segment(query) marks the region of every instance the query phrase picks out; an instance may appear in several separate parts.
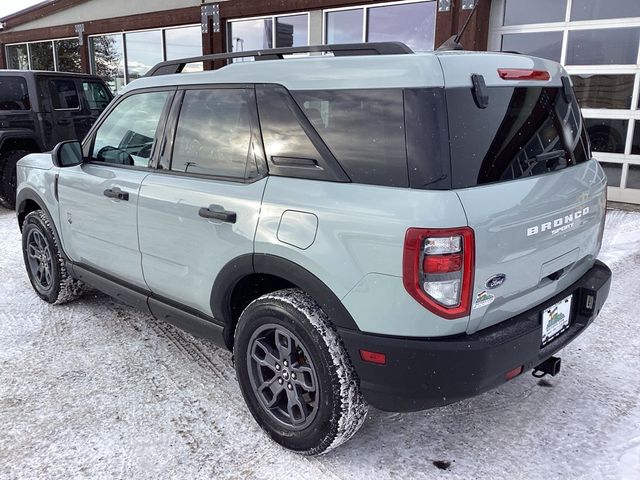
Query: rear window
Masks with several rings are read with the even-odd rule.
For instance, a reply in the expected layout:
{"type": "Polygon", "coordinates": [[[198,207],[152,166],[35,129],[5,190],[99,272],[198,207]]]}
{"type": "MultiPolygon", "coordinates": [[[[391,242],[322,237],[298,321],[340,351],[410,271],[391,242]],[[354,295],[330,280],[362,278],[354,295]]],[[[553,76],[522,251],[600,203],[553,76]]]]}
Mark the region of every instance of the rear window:
{"type": "Polygon", "coordinates": [[[404,120],[403,92],[399,89],[362,90],[333,90],[292,92],[295,99],[319,135],[353,182],[360,183],[400,187],[408,187],[408,180],[404,120]]]}
{"type": "Polygon", "coordinates": [[[27,85],[25,79],[18,77],[0,77],[0,110],[6,111],[17,110],[29,110],[31,109],[27,85]]]}
{"type": "Polygon", "coordinates": [[[51,79],[49,82],[50,94],[54,110],[75,110],[79,109],[80,103],[75,81],[74,80],[60,79],[51,79]]]}
{"type": "Polygon", "coordinates": [[[446,95],[449,120],[449,134],[451,154],[452,188],[460,188],[533,176],[561,169],[583,162],[588,158],[583,131],[583,121],[574,97],[567,103],[561,88],[539,87],[488,87],[489,102],[486,109],[476,107],[471,89],[465,88],[447,90],[446,95]]]}

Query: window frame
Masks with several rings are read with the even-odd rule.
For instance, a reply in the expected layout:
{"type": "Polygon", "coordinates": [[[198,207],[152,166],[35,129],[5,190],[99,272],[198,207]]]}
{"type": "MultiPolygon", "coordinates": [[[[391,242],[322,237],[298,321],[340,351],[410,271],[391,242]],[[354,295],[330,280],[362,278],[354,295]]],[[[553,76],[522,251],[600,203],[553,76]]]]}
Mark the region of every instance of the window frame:
{"type": "Polygon", "coordinates": [[[101,115],[99,121],[94,124],[90,130],[82,143],[83,163],[94,165],[119,168],[142,171],[158,171],[158,165],[160,154],[158,147],[163,141],[172,104],[176,96],[177,86],[163,86],[161,87],[152,87],[130,91],[111,102],[101,115]],[[156,130],[148,167],[132,165],[125,165],[113,163],[108,163],[95,160],[90,156],[93,149],[96,135],[99,129],[116,108],[125,100],[135,95],[150,93],[155,92],[165,92],[169,93],[161,114],[156,130]]]}
{"type": "Polygon", "coordinates": [[[488,50],[501,51],[502,43],[502,35],[516,33],[536,33],[561,32],[563,36],[560,62],[570,76],[585,75],[635,75],[630,109],[581,108],[584,119],[629,120],[629,125],[626,134],[624,153],[593,152],[593,157],[605,163],[614,163],[622,166],[622,171],[620,187],[609,187],[609,200],[640,203],[640,189],[627,189],[625,185],[630,164],[640,166],[640,155],[631,153],[634,131],[640,130],[640,44],[638,49],[636,63],[625,65],[565,65],[569,32],[583,30],[604,30],[633,27],[640,28],[640,17],[571,21],[572,0],[567,1],[564,21],[503,26],[505,6],[508,0],[494,0],[491,5],[488,41],[488,50]]]}
{"type": "Polygon", "coordinates": [[[44,76],[44,79],[47,83],[50,99],[52,111],[57,112],[79,112],[82,108],[82,96],[80,91],[78,87],[78,83],[77,79],[67,78],[62,77],[58,78],[51,76],[48,77],[44,76]],[[73,83],[76,93],[78,100],[78,106],[75,108],[55,108],[51,89],[52,87],[52,82],[60,81],[69,82],[73,83]]]}
{"type": "Polygon", "coordinates": [[[175,95],[172,102],[164,129],[163,147],[157,162],[155,172],[164,174],[241,184],[252,184],[264,178],[268,175],[265,152],[263,143],[258,114],[255,85],[242,83],[236,84],[194,84],[177,86],[175,95]],[[190,90],[229,90],[227,89],[244,90],[250,91],[252,99],[250,113],[252,143],[254,144],[254,151],[257,173],[254,177],[247,177],[247,169],[242,177],[215,175],[171,170],[174,154],[176,136],[185,93],[190,90]]]}
{"type": "MultiPolygon", "coordinates": [[[[51,43],[53,52],[54,70],[50,70],[56,72],[60,71],[59,68],[59,60],[55,42],[66,40],[77,40],[79,37],[63,37],[57,38],[34,41],[16,42],[12,43],[4,44],[4,50],[5,58],[8,59],[8,47],[24,45],[27,49],[28,69],[33,71],[33,67],[31,57],[31,49],[29,45],[39,43],[51,43]]],[[[62,72],[65,73],[81,73],[79,72],[62,72]]]]}

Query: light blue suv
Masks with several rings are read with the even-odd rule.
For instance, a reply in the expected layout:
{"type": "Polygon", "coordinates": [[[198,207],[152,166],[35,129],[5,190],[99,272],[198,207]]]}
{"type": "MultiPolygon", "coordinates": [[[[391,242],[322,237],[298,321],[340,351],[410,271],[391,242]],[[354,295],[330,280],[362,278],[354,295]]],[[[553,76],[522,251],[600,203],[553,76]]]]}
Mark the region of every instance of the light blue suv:
{"type": "Polygon", "coordinates": [[[611,271],[596,259],[601,243],[606,205],[606,176],[591,154],[582,119],[567,73],[556,63],[523,55],[469,52],[414,53],[401,43],[369,43],[238,53],[167,62],[157,65],[149,76],[127,85],[81,143],[63,142],[51,153],[29,155],[18,163],[17,209],[27,271],[37,294],[49,303],[62,303],[80,294],[84,283],[233,351],[238,380],[249,410],[268,435],[286,448],[309,455],[326,452],[350,438],[363,423],[369,405],[388,411],[412,411],[443,405],[484,392],[532,369],[539,375],[558,373],[560,361],[553,355],[582,332],[596,318],[609,292],[611,271]],[[242,56],[259,61],[230,63],[220,70],[180,74],[190,61],[230,59],[242,56]],[[284,59],[285,54],[303,52],[313,54],[284,59]]]}

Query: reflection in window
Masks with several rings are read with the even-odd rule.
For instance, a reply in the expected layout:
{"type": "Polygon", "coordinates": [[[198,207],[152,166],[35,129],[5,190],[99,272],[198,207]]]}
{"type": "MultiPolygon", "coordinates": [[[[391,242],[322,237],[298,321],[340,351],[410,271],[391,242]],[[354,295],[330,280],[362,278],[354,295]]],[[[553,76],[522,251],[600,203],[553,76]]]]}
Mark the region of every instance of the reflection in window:
{"type": "Polygon", "coordinates": [[[406,44],[415,51],[433,50],[435,37],[436,1],[423,2],[375,7],[368,9],[368,31],[367,40],[371,42],[400,41],[406,44]]]}
{"type": "Polygon", "coordinates": [[[163,60],[162,47],[162,35],[160,30],[149,31],[125,34],[125,40],[127,56],[127,67],[128,81],[132,81],[143,76],[155,65],[163,60]]]}
{"type": "Polygon", "coordinates": [[[96,134],[92,150],[91,158],[97,161],[130,166],[148,166],[156,133],[160,118],[169,94],[168,92],[152,92],[133,95],[121,101],[100,126],[96,134]]]}
{"type": "MultiPolygon", "coordinates": [[[[239,52],[265,49],[273,47],[272,38],[273,40],[272,23],[271,17],[266,19],[248,20],[230,22],[228,46],[232,52],[239,52]]],[[[242,61],[246,59],[239,59],[235,61],[242,61]]]]}
{"type": "Polygon", "coordinates": [[[54,43],[57,59],[57,71],[79,73],[82,71],[81,64],[79,42],[77,39],[66,39],[64,40],[56,40],[54,43]]]}
{"type": "Polygon", "coordinates": [[[306,46],[308,43],[308,16],[306,13],[301,15],[296,15],[284,16],[276,18],[276,47],[287,47],[306,46]]]}
{"type": "Polygon", "coordinates": [[[78,109],[80,105],[79,97],[74,80],[58,79],[53,79],[49,81],[49,90],[54,110],[63,110],[78,109]]]}
{"type": "Polygon", "coordinates": [[[18,45],[11,45],[6,47],[7,65],[8,69],[16,69],[25,70],[29,69],[27,46],[26,44],[22,44],[18,45]]]}
{"type": "Polygon", "coordinates": [[[630,109],[634,83],[634,75],[606,75],[573,75],[572,78],[575,93],[579,103],[582,108],[630,109]]]}
{"type": "Polygon", "coordinates": [[[100,83],[92,81],[83,81],[82,84],[84,95],[88,103],[90,110],[96,110],[101,111],[105,109],[111,100],[111,95],[106,90],[104,86],[100,83]]]}
{"type": "Polygon", "coordinates": [[[0,111],[23,110],[30,110],[29,94],[26,82],[23,78],[11,76],[0,76],[0,111]]]}
{"type": "Polygon", "coordinates": [[[622,164],[613,163],[605,162],[599,162],[604,171],[607,177],[609,187],[620,187],[622,170],[622,164]]]}
{"type": "Polygon", "coordinates": [[[616,153],[624,153],[625,144],[629,120],[609,119],[585,119],[586,128],[591,142],[592,150],[597,152],[616,153]]]}
{"type": "Polygon", "coordinates": [[[326,43],[330,44],[351,43],[358,43],[363,41],[363,9],[352,9],[350,10],[328,12],[326,15],[326,43]]]}
{"type": "Polygon", "coordinates": [[[633,138],[631,150],[631,153],[636,155],[640,155],[640,121],[635,121],[635,125],[633,138]]]}
{"type": "Polygon", "coordinates": [[[638,48],[640,37],[640,28],[617,28],[612,29],[578,30],[570,31],[568,35],[566,64],[573,65],[635,64],[637,60],[638,48]]]}
{"type": "Polygon", "coordinates": [[[562,32],[545,32],[543,33],[529,33],[507,34],[502,36],[502,51],[511,51],[552,60],[560,63],[563,34],[562,32]]]}
{"type": "Polygon", "coordinates": [[[251,106],[256,104],[250,91],[241,89],[190,90],[185,93],[177,128],[171,168],[173,170],[189,173],[244,178],[251,149],[251,106]]]}
{"type": "MultiPolygon", "coordinates": [[[[193,57],[202,55],[202,30],[198,25],[193,27],[177,28],[165,30],[165,39],[166,59],[168,60],[193,57]]],[[[202,71],[203,67],[202,62],[197,62],[185,66],[184,72],[202,71]]]]}
{"type": "Polygon", "coordinates": [[[566,9],[566,0],[505,0],[504,25],[534,24],[537,23],[560,22],[565,21],[566,9]]]}
{"type": "Polygon", "coordinates": [[[619,18],[640,17],[640,2],[637,0],[572,0],[571,20],[591,20],[619,18]]]}
{"type": "Polygon", "coordinates": [[[92,70],[95,74],[101,77],[114,92],[123,87],[125,83],[124,70],[124,58],[122,38],[120,34],[91,37],[91,48],[92,70]]]}
{"type": "Polygon", "coordinates": [[[626,180],[626,188],[640,189],[640,166],[636,165],[629,165],[626,180]]]}
{"type": "Polygon", "coordinates": [[[36,70],[41,70],[54,71],[55,69],[52,42],[48,41],[29,44],[29,50],[31,61],[31,69],[36,70]]]}

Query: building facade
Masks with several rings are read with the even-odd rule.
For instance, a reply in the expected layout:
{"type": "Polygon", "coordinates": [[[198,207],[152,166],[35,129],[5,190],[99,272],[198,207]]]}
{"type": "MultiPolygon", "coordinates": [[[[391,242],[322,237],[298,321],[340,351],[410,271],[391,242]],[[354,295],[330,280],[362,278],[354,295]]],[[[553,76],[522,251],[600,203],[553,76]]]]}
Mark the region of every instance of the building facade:
{"type": "MultiPolygon", "coordinates": [[[[477,0],[408,0],[388,1],[334,0],[231,0],[209,3],[193,0],[57,0],[41,4],[0,20],[0,68],[53,70],[95,73],[104,78],[114,91],[144,74],[155,64],[164,60],[196,56],[203,54],[328,43],[343,43],[375,41],[402,41],[415,50],[432,50],[459,31],[477,0]]],[[[468,50],[516,51],[561,61],[571,75],[584,115],[594,151],[609,176],[609,200],[640,203],[640,0],[482,0],[461,41],[468,50]]],[[[190,63],[189,69],[218,68],[223,63],[212,64],[190,63]]]]}

